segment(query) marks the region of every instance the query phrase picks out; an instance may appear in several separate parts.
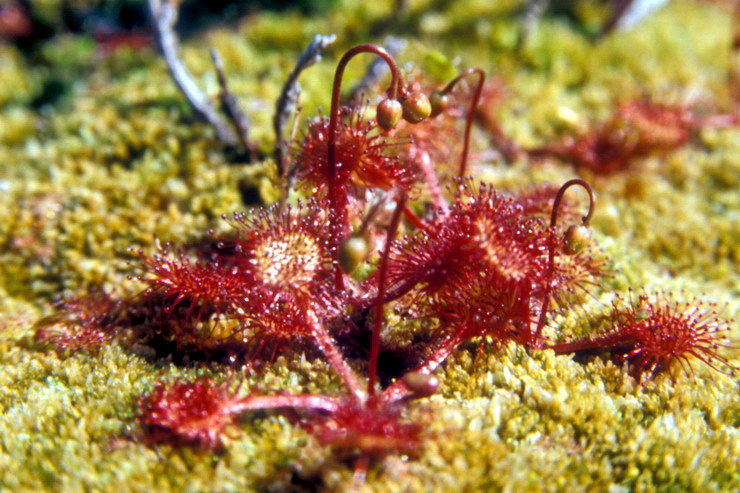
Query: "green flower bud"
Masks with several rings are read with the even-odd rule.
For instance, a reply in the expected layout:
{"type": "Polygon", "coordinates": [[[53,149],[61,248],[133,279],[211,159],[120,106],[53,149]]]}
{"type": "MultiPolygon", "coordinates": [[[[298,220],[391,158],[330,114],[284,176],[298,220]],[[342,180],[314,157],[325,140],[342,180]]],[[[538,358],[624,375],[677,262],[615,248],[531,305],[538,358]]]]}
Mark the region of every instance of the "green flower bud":
{"type": "Polygon", "coordinates": [[[403,113],[402,105],[398,100],[392,99],[385,99],[378,104],[376,111],[376,118],[379,126],[385,130],[389,130],[393,128],[398,124],[402,117],[403,113]]]}
{"type": "Polygon", "coordinates": [[[402,104],[403,114],[403,118],[410,123],[418,123],[426,119],[431,113],[431,105],[427,96],[419,92],[413,92],[403,99],[402,104]]]}
{"type": "Polygon", "coordinates": [[[366,240],[361,237],[353,236],[345,240],[340,247],[339,256],[339,261],[340,265],[345,272],[351,274],[365,258],[369,252],[369,246],[366,240]]]}
{"type": "Polygon", "coordinates": [[[587,247],[591,241],[591,232],[589,228],[584,225],[573,225],[568,227],[564,236],[564,253],[571,255],[577,253],[587,247]]]}
{"type": "Polygon", "coordinates": [[[447,109],[449,105],[449,99],[448,95],[440,91],[434,91],[429,98],[431,106],[431,112],[430,116],[435,117],[447,109]]]}

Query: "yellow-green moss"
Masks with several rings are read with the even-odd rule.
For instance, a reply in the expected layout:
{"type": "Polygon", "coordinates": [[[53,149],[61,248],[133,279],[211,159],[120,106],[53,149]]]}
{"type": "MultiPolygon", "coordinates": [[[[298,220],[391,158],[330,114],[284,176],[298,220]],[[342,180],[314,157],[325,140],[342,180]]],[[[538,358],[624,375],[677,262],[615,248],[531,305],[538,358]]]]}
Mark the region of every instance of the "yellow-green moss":
{"type": "MultiPolygon", "coordinates": [[[[98,283],[123,296],[143,288],[129,279],[128,247],[153,251],[155,238],[185,242],[201,239],[209,228],[226,231],[219,214],[243,209],[238,184],[254,186],[266,204],[278,198],[270,160],[250,166],[231,162],[207,126],[195,121],[156,54],[122,52],[105,59],[95,58],[87,40],[70,36],[50,42],[40,53],[47,63],[38,68],[10,45],[0,45],[0,259],[0,489],[12,491],[283,491],[295,476],[321,481],[327,490],[348,490],[353,470],[278,413],[245,415],[220,455],[167,446],[149,447],[137,441],[136,401],[158,381],[206,374],[222,380],[223,367],[179,366],[146,358],[146,352],[113,344],[94,354],[61,355],[43,351],[33,341],[33,322],[49,311],[53,297],[98,283]],[[59,102],[38,112],[28,106],[51,76],[74,82],[59,102]]],[[[472,343],[458,350],[440,371],[441,392],[409,407],[409,416],[428,427],[429,436],[416,459],[393,456],[370,468],[365,491],[735,491],[740,489],[740,405],[737,379],[695,364],[695,375],[661,375],[641,387],[620,367],[598,357],[584,363],[546,351],[528,352],[512,344],[499,348],[472,343]]],[[[520,2],[411,2],[398,34],[412,41],[399,59],[438,78],[475,64],[505,80],[509,94],[498,110],[504,130],[524,145],[536,145],[576,132],[608,117],[620,102],[647,94],[667,101],[709,101],[721,109],[729,104],[725,80],[731,15],[720,6],[691,0],[676,0],[632,31],[593,44],[558,18],[545,18],[520,56],[512,52],[518,29],[511,14],[520,2]]],[[[556,316],[548,335],[554,338],[600,331],[614,291],[624,294],[630,286],[685,292],[720,302],[721,316],[740,318],[740,195],[740,130],[706,129],[692,143],[667,157],[646,159],[620,175],[592,178],[599,197],[593,224],[597,241],[619,269],[611,280],[568,313],[556,316]]],[[[316,31],[340,35],[325,60],[302,76],[304,117],[328,106],[331,74],[342,49],[371,39],[393,2],[343,2],[328,14],[307,19],[298,14],[254,14],[235,31],[219,28],[183,45],[183,59],[207,93],[215,95],[218,87],[205,45],[218,46],[234,93],[241,97],[253,123],[252,136],[264,150],[270,150],[273,102],[298,53],[316,31]]],[[[326,363],[288,354],[263,375],[248,377],[242,390],[340,393],[341,385],[326,363]]],[[[516,188],[545,181],[562,182],[575,174],[567,164],[520,162],[510,165],[479,161],[472,167],[479,177],[502,187],[516,188]]],[[[60,15],[56,2],[35,2],[50,23],[60,15]]],[[[365,66],[359,58],[348,67],[347,80],[359,78],[365,66]]],[[[737,350],[725,352],[737,367],[737,350]]]]}

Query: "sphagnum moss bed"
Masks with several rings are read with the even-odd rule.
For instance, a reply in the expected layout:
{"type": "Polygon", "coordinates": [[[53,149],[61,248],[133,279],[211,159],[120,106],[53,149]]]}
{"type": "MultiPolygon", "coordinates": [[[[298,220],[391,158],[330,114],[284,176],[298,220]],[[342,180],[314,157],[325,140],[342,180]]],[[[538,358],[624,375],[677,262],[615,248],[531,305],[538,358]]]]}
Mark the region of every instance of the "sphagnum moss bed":
{"type": "MultiPolygon", "coordinates": [[[[29,57],[8,41],[0,43],[0,203],[4,213],[0,228],[0,486],[3,491],[226,491],[346,490],[353,485],[353,462],[323,446],[287,412],[246,412],[226,434],[221,451],[146,441],[138,403],[160,381],[234,378],[226,364],[158,358],[155,351],[126,332],[94,351],[57,351],[35,338],[39,320],[54,313],[53,300],[99,286],[121,299],[143,291],[136,251],[155,252],[155,238],[187,243],[230,232],[220,215],[275,201],[279,196],[272,159],[247,164],[225,151],[210,127],[197,121],[169,76],[164,60],[152,49],[101,54],[87,36],[58,34],[29,57]],[[56,77],[66,82],[68,92],[52,104],[34,105],[46,82],[56,77]]],[[[735,491],[740,490],[740,394],[736,377],[693,360],[693,372],[660,372],[642,383],[607,355],[578,358],[514,344],[479,344],[475,341],[459,346],[437,371],[439,391],[404,408],[410,421],[421,423],[426,434],[414,458],[398,453],[371,462],[362,489],[373,491],[735,491]]],[[[646,98],[732,110],[728,85],[733,3],[675,0],[629,32],[617,32],[596,44],[580,31],[593,15],[582,1],[575,20],[546,15],[520,53],[514,50],[519,27],[512,13],[520,2],[411,2],[390,33],[407,41],[398,58],[405,70],[440,86],[465,68],[478,66],[503,83],[503,95],[495,111],[504,133],[523,147],[534,148],[605,122],[621,102],[646,98]]],[[[738,341],[740,240],[740,131],[735,128],[697,128],[688,143],[671,152],[636,160],[628,169],[606,175],[581,171],[599,195],[591,226],[596,242],[613,263],[616,272],[577,301],[576,309],[553,311],[544,333],[552,341],[568,340],[601,331],[615,292],[629,298],[629,287],[718,303],[719,315],[730,323],[729,340],[738,341]]],[[[338,35],[321,62],[302,74],[301,123],[320,106],[328,112],[332,76],[340,55],[355,43],[384,41],[378,34],[393,10],[392,2],[344,2],[319,15],[263,12],[250,15],[234,29],[212,28],[183,43],[183,60],[209,95],[219,90],[206,45],[216,46],[221,53],[232,92],[242,98],[251,119],[251,138],[264,153],[272,149],[272,106],[299,53],[315,33],[338,35]]],[[[338,395],[347,390],[319,351],[281,353],[266,369],[240,374],[241,390],[338,395]]],[[[579,172],[563,160],[522,157],[507,165],[492,152],[487,132],[478,124],[473,130],[471,174],[497,188],[516,189],[545,182],[561,184],[579,172]]],[[[348,64],[347,81],[359,79],[370,56],[348,64]]],[[[387,310],[388,327],[407,327],[415,323],[387,310]]],[[[720,352],[734,368],[740,364],[736,348],[723,348],[720,352]]],[[[52,2],[41,10],[52,19],[56,15],[52,2]]]]}

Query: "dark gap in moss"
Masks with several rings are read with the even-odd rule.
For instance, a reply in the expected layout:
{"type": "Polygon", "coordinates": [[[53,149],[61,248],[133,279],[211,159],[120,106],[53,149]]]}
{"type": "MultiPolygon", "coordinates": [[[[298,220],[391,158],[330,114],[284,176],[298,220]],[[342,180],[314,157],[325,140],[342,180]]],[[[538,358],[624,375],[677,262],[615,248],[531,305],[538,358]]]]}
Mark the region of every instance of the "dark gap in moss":
{"type": "Polygon", "coordinates": [[[243,179],[238,181],[238,188],[240,196],[242,203],[246,206],[250,206],[261,205],[262,203],[260,192],[257,186],[247,180],[243,179]]]}
{"type": "Polygon", "coordinates": [[[54,106],[68,93],[69,89],[67,82],[57,78],[51,78],[44,81],[40,93],[36,95],[30,104],[33,109],[38,110],[45,106],[54,106]]]}

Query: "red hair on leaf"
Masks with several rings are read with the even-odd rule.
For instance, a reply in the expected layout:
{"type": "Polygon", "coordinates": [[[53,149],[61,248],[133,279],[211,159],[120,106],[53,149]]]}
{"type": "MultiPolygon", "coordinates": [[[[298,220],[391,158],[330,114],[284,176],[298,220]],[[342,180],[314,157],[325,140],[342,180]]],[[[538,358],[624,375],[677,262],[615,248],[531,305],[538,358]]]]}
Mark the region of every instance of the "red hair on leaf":
{"type": "Polygon", "coordinates": [[[676,363],[686,374],[693,375],[693,361],[700,361],[715,370],[725,373],[734,373],[735,369],[719,352],[721,348],[733,347],[727,338],[731,331],[730,325],[733,321],[720,318],[713,304],[705,303],[695,298],[683,301],[670,294],[660,293],[647,294],[641,291],[635,299],[630,291],[630,302],[618,297],[613,303],[612,312],[609,317],[612,325],[610,332],[594,338],[557,344],[549,347],[558,354],[609,349],[618,361],[629,363],[631,372],[640,382],[644,382],[660,372],[673,369],[676,363]]]}

